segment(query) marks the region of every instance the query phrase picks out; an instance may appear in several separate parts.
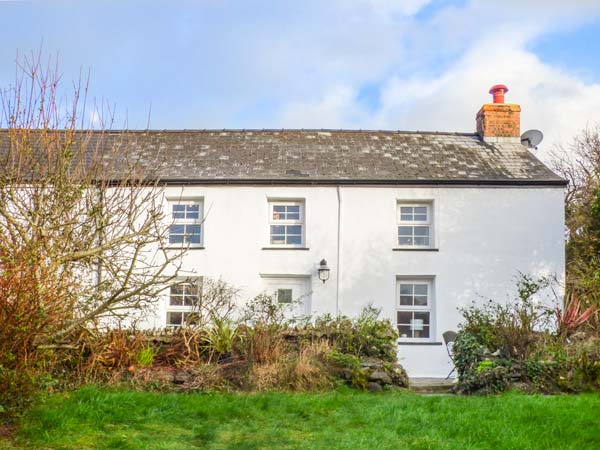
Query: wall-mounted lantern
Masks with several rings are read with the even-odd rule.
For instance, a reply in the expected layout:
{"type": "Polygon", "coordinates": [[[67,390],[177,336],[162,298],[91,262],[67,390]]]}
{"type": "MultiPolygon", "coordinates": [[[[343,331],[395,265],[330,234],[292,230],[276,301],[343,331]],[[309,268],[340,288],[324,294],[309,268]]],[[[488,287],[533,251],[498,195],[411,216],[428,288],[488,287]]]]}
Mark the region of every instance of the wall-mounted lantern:
{"type": "Polygon", "coordinates": [[[324,283],[329,279],[330,272],[330,268],[327,265],[327,261],[324,259],[322,259],[319,266],[318,271],[318,275],[320,280],[324,283]]]}

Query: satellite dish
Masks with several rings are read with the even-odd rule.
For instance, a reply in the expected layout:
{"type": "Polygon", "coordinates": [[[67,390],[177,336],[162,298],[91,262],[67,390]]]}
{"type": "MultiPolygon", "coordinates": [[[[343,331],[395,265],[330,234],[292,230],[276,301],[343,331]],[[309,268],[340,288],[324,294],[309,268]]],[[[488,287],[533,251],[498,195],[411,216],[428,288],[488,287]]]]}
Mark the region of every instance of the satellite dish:
{"type": "Polygon", "coordinates": [[[534,130],[529,130],[523,133],[520,138],[521,144],[529,148],[536,148],[542,142],[543,138],[543,134],[541,131],[533,129],[534,130]]]}

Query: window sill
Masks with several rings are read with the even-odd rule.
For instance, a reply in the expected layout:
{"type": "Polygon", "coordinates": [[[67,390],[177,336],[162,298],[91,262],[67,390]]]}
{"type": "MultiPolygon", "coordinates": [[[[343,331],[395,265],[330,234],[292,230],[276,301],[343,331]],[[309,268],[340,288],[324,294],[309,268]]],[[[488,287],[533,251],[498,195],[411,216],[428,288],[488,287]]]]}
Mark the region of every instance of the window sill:
{"type": "Polygon", "coordinates": [[[203,246],[191,246],[187,247],[183,246],[179,247],[175,246],[168,246],[170,247],[165,247],[165,250],[203,250],[206,248],[203,246]]]}
{"type": "Polygon", "coordinates": [[[417,247],[413,248],[409,247],[396,247],[391,249],[394,251],[405,251],[412,252],[410,251],[433,252],[438,252],[440,248],[421,248],[417,247]]]}
{"type": "Polygon", "coordinates": [[[444,344],[441,342],[413,342],[401,341],[397,343],[399,344],[397,345],[417,345],[436,346],[441,346],[444,344]]]}
{"type": "Polygon", "coordinates": [[[282,247],[273,246],[269,246],[267,247],[263,247],[262,250],[298,250],[307,251],[311,249],[307,247],[288,247],[280,246],[282,247]]]}

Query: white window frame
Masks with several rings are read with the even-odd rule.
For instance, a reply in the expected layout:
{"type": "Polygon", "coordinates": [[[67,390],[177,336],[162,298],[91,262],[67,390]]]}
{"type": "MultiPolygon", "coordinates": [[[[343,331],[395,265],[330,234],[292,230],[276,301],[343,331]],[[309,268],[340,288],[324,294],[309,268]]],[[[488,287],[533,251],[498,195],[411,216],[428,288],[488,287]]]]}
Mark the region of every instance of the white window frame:
{"type": "Polygon", "coordinates": [[[268,211],[269,215],[268,226],[268,247],[287,248],[300,248],[305,247],[305,238],[306,234],[305,229],[305,200],[268,199],[268,211]],[[271,226],[301,226],[301,238],[299,244],[276,243],[272,243],[271,226]],[[299,219],[274,219],[274,206],[299,206],[299,219]]]}
{"type": "Polygon", "coordinates": [[[166,294],[166,302],[165,323],[166,328],[180,328],[186,325],[184,323],[177,325],[170,324],[168,320],[169,313],[182,313],[183,317],[188,314],[197,311],[197,307],[201,301],[202,293],[202,287],[203,277],[195,277],[176,280],[185,285],[193,283],[197,285],[197,298],[198,303],[196,306],[192,305],[171,305],[171,293],[172,287],[169,287],[166,294]]]}
{"type": "Polygon", "coordinates": [[[198,225],[200,228],[200,242],[198,243],[185,242],[181,243],[170,243],[171,234],[169,230],[169,240],[168,247],[185,247],[196,248],[204,246],[204,198],[172,198],[168,200],[168,216],[171,221],[169,225],[198,225]],[[175,218],[173,212],[173,205],[199,205],[199,213],[197,219],[175,218]]]}
{"type": "MultiPolygon", "coordinates": [[[[396,238],[396,244],[398,248],[407,249],[423,249],[434,248],[434,216],[433,218],[434,206],[433,201],[399,201],[397,203],[397,215],[396,238]],[[419,245],[415,244],[409,245],[400,243],[400,227],[428,227],[429,232],[428,237],[430,242],[426,245],[419,245]],[[425,207],[426,209],[427,220],[423,221],[419,220],[402,220],[401,213],[401,207],[425,207]]],[[[413,229],[413,240],[415,235],[413,229]]]]}
{"type": "Polygon", "coordinates": [[[429,337],[399,337],[400,342],[430,342],[434,341],[436,336],[435,301],[434,279],[430,277],[425,277],[403,278],[399,277],[396,281],[396,308],[394,321],[399,332],[398,312],[429,312],[429,337]],[[427,306],[401,305],[400,300],[401,285],[427,285],[427,306]]]}

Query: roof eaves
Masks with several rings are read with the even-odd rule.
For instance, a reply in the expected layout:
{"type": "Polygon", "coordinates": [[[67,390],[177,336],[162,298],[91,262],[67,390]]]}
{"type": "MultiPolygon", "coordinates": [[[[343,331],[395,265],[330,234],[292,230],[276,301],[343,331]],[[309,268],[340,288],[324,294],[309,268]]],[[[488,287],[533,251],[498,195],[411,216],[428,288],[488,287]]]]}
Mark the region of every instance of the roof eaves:
{"type": "Polygon", "coordinates": [[[562,187],[568,186],[568,181],[562,178],[548,179],[318,179],[266,178],[204,178],[161,178],[158,182],[168,185],[296,185],[316,186],[323,185],[374,185],[397,186],[430,186],[434,185],[451,186],[501,186],[562,187]]]}

